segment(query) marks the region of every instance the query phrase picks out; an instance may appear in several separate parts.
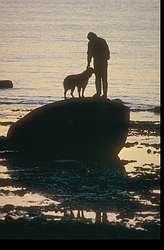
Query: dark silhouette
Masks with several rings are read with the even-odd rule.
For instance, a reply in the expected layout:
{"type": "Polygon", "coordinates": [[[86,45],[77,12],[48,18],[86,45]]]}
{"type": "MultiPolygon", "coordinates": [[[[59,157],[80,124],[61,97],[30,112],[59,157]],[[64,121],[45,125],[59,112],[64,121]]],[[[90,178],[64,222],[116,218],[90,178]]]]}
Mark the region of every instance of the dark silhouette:
{"type": "Polygon", "coordinates": [[[95,77],[96,75],[95,81],[96,89],[97,93],[93,96],[98,96],[98,98],[101,94],[101,81],[102,79],[103,87],[103,97],[107,97],[108,84],[107,79],[107,73],[108,61],[110,58],[110,51],[108,46],[106,42],[103,38],[98,37],[95,33],[91,32],[89,32],[87,36],[87,37],[89,40],[88,44],[87,59],[88,65],[87,63],[87,68],[91,66],[90,65],[92,57],[93,57],[94,60],[93,65],[94,63],[95,77]]]}
{"type": "Polygon", "coordinates": [[[80,74],[76,74],[67,76],[64,80],[63,84],[64,88],[64,98],[67,99],[66,96],[67,91],[70,89],[71,91],[71,96],[74,97],[73,94],[75,87],[77,86],[79,97],[84,97],[84,93],[86,86],[88,83],[89,78],[91,77],[94,72],[93,68],[89,67],[86,70],[80,74]],[[82,96],[81,93],[81,88],[82,90],[82,96]]]}
{"type": "Polygon", "coordinates": [[[8,80],[0,80],[0,89],[3,88],[13,88],[13,84],[12,81],[8,80]]]}
{"type": "Polygon", "coordinates": [[[95,220],[97,223],[104,222],[106,223],[109,222],[107,217],[107,213],[105,212],[96,211],[96,215],[95,220]]]}
{"type": "Polygon", "coordinates": [[[129,124],[129,108],[120,103],[114,102],[106,98],[97,98],[88,97],[84,98],[71,98],[67,100],[59,101],[54,102],[35,109],[13,124],[9,129],[6,137],[2,138],[0,136],[0,148],[4,148],[14,150],[17,155],[24,156],[33,159],[64,159],[77,160],[110,161],[117,161],[120,150],[124,147],[128,132],[129,124]]]}

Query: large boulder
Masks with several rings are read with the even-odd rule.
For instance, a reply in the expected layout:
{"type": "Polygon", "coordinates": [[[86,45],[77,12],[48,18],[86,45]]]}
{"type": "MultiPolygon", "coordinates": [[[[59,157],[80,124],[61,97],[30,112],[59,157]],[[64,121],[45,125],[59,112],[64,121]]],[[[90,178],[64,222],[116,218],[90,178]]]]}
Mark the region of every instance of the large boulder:
{"type": "Polygon", "coordinates": [[[118,102],[110,101],[109,99],[79,98],[74,98],[62,101],[59,101],[37,108],[12,125],[8,131],[6,139],[1,139],[1,143],[7,147],[16,151],[21,155],[25,155],[29,157],[43,159],[41,158],[66,159],[97,160],[109,160],[117,156],[122,148],[123,148],[127,137],[129,122],[129,108],[118,102]]]}
{"type": "Polygon", "coordinates": [[[12,81],[8,80],[0,80],[0,89],[3,88],[13,88],[13,84],[12,81]]]}

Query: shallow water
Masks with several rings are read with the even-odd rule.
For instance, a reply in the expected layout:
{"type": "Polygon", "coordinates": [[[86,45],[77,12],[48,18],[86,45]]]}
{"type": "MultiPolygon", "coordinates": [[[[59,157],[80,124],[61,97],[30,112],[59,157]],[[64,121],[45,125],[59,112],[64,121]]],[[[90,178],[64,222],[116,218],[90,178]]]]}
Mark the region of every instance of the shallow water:
{"type": "MultiPolygon", "coordinates": [[[[26,227],[29,228],[28,233],[24,233],[22,237],[27,238],[46,238],[50,236],[50,238],[62,237],[67,238],[86,238],[85,229],[79,235],[79,227],[76,223],[81,223],[80,225],[108,225],[108,233],[100,236],[101,226],[96,233],[86,236],[90,238],[102,238],[115,239],[124,238],[128,239],[133,238],[160,239],[160,149],[159,136],[156,136],[159,132],[156,126],[156,135],[152,133],[150,137],[146,131],[142,136],[140,128],[130,129],[126,144],[119,154],[119,160],[116,162],[82,162],[63,159],[57,161],[45,162],[38,162],[24,161],[18,158],[11,157],[7,158],[3,157],[3,152],[1,152],[0,173],[0,204],[1,218],[0,228],[9,223],[20,223],[31,223],[36,229],[41,222],[43,235],[37,236],[38,235],[28,236],[31,231],[30,224],[26,227]],[[65,234],[63,230],[58,236],[50,231],[47,237],[45,233],[44,222],[49,227],[53,221],[53,226],[64,221],[77,229],[76,234],[65,234]],[[120,226],[122,231],[119,234],[117,231],[120,226]],[[35,219],[39,220],[34,226],[35,219]],[[116,234],[112,234],[113,230],[117,232],[116,234]],[[132,234],[134,229],[137,234],[132,234]],[[135,137],[133,134],[135,129],[135,137]],[[131,231],[126,232],[127,229],[131,231]]],[[[13,230],[8,238],[15,238],[13,230]]],[[[2,234],[5,239],[8,236],[2,234]]]]}
{"type": "MultiPolygon", "coordinates": [[[[133,1],[119,0],[99,1],[95,0],[89,1],[59,0],[47,1],[43,0],[29,1],[22,0],[10,1],[1,0],[0,5],[1,23],[0,28],[1,36],[0,41],[1,45],[0,50],[0,79],[11,79],[15,88],[1,91],[1,98],[2,108],[8,109],[9,102],[15,109],[22,109],[33,108],[63,98],[63,79],[69,74],[79,73],[86,69],[87,61],[87,33],[91,30],[107,40],[111,51],[111,58],[108,73],[109,89],[108,98],[119,98],[128,104],[128,106],[136,108],[150,108],[160,105],[160,76],[159,72],[160,60],[160,48],[159,39],[160,35],[159,22],[160,19],[159,2],[158,0],[133,1]]],[[[91,96],[95,93],[94,76],[92,76],[85,92],[86,96],[91,96]]]]}
{"type": "MultiPolygon", "coordinates": [[[[118,162],[81,162],[65,160],[46,162],[39,162],[23,161],[18,158],[4,156],[5,151],[0,150],[0,238],[55,238],[59,239],[74,238],[129,239],[160,239],[160,113],[155,111],[154,107],[160,106],[160,81],[159,68],[160,64],[159,55],[160,46],[159,41],[159,0],[132,1],[116,0],[88,1],[49,1],[41,0],[33,1],[27,0],[5,1],[1,0],[0,5],[1,20],[0,29],[1,33],[0,42],[0,80],[5,79],[12,80],[14,85],[13,89],[0,89],[0,136],[6,136],[9,127],[15,122],[37,107],[63,99],[63,79],[69,74],[82,72],[86,68],[87,32],[93,31],[107,40],[111,51],[108,74],[109,87],[108,98],[120,101],[130,108],[130,127],[125,147],[120,152],[118,162]]],[[[94,76],[90,80],[85,92],[86,97],[95,94],[94,76]]]]}

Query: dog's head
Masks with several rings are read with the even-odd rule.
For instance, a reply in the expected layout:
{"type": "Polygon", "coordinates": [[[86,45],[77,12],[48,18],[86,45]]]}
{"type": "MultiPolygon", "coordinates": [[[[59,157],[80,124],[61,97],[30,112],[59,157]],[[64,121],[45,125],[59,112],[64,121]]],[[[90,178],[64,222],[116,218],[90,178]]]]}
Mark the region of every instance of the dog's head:
{"type": "Polygon", "coordinates": [[[86,69],[85,72],[88,78],[90,78],[94,72],[94,69],[91,67],[90,67],[86,69]]]}

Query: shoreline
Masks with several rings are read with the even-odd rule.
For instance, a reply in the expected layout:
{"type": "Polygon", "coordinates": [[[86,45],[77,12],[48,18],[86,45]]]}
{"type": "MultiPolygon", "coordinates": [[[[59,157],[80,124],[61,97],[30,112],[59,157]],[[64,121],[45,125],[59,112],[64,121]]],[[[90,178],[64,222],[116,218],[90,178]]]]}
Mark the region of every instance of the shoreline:
{"type": "MultiPolygon", "coordinates": [[[[146,124],[152,126],[150,125],[154,123],[160,124],[161,117],[160,110],[160,106],[158,106],[151,109],[130,109],[130,123],[133,125],[135,121],[138,122],[142,123],[146,125],[146,124]],[[156,107],[159,112],[154,112],[154,109],[156,109],[156,107]]],[[[24,109],[12,109],[8,115],[6,119],[4,114],[1,119],[1,116],[0,118],[0,136],[6,136],[7,132],[11,125],[12,125],[17,121],[22,118],[29,113],[38,107],[34,108],[28,109],[30,108],[24,109]]],[[[43,105],[39,106],[40,107],[43,105]]],[[[160,132],[159,135],[160,137],[160,132]]]]}
{"type": "MultiPolygon", "coordinates": [[[[130,120],[130,126],[126,142],[124,147],[119,154],[120,161],[125,166],[125,175],[111,169],[111,165],[103,166],[94,165],[93,169],[85,165],[81,165],[77,162],[44,162],[44,167],[42,162],[35,162],[31,164],[30,161],[22,162],[17,159],[13,168],[11,163],[7,158],[3,157],[4,151],[0,155],[0,179],[1,183],[0,188],[0,210],[1,214],[0,219],[0,230],[2,239],[13,239],[17,238],[36,239],[60,238],[67,239],[89,238],[98,239],[118,239],[122,238],[131,239],[160,239],[160,119],[144,121],[137,120],[130,120]],[[71,169],[62,167],[62,163],[67,166],[72,165],[71,169]],[[16,227],[20,228],[16,233],[14,229],[16,227]],[[91,183],[87,184],[88,177],[91,183]],[[53,168],[56,163],[57,168],[53,168]]],[[[0,126],[7,130],[12,123],[5,121],[0,126]]],[[[156,117],[160,118],[158,114],[156,117]]]]}
{"type": "MultiPolygon", "coordinates": [[[[133,148],[133,147],[138,148],[145,150],[144,149],[148,152],[145,156],[149,157],[153,155],[151,154],[158,155],[160,156],[160,128],[161,124],[160,120],[160,116],[159,114],[157,115],[156,113],[155,117],[159,119],[157,119],[153,121],[151,119],[147,121],[138,119],[136,120],[132,119],[131,120],[133,111],[130,111],[130,122],[127,139],[124,147],[119,154],[120,155],[121,155],[122,160],[126,160],[127,159],[123,159],[124,151],[133,148]]],[[[4,121],[0,123],[0,136],[6,136],[9,128],[15,122],[4,121]]],[[[128,157],[128,160],[133,160],[128,157]]],[[[136,115],[136,112],[134,112],[134,116],[136,115]]],[[[142,112],[143,111],[139,111],[138,113],[142,112]]],[[[129,156],[130,154],[130,150],[129,151],[129,156]]],[[[130,164],[133,165],[135,164],[130,164]]]]}
{"type": "MultiPolygon", "coordinates": [[[[79,163],[72,162],[72,169],[62,168],[62,161],[57,169],[53,167],[54,163],[46,169],[40,162],[33,163],[31,169],[29,160],[27,163],[16,162],[16,168],[12,168],[10,161],[6,160],[1,156],[0,163],[0,181],[1,179],[0,191],[2,195],[0,199],[0,232],[2,229],[1,239],[6,238],[10,239],[15,238],[54,238],[58,239],[75,238],[97,238],[120,239],[120,237],[128,239],[160,239],[160,185],[159,181],[160,169],[160,165],[156,164],[152,157],[159,158],[160,152],[154,154],[153,152],[149,153],[150,145],[143,145],[135,143],[131,143],[127,142],[121,153],[125,157],[120,161],[125,165],[126,174],[125,176],[110,169],[110,164],[109,168],[96,166],[92,168],[80,166],[79,163]],[[96,181],[98,173],[103,173],[104,178],[108,177],[109,184],[108,185],[102,182],[96,181]],[[84,177],[88,179],[90,175],[91,183],[87,185],[86,181],[82,182],[84,177]],[[140,152],[144,152],[144,157],[147,155],[148,162],[145,158],[138,160],[143,156],[140,152]],[[22,169],[20,164],[24,164],[28,167],[22,169]],[[56,233],[57,228],[61,228],[60,234],[56,233]],[[52,183],[54,173],[58,174],[52,183]],[[17,232],[14,231],[15,226],[19,228],[17,232]],[[65,229],[69,227],[69,232],[65,229]],[[26,230],[22,230],[25,226],[26,230]],[[88,233],[86,237],[86,229],[88,233]],[[110,184],[111,188],[107,187],[110,184]],[[117,198],[118,192],[120,193],[117,198]],[[97,228],[95,233],[95,227],[97,228]]],[[[157,146],[158,145],[154,145],[154,150],[157,146]]]]}

